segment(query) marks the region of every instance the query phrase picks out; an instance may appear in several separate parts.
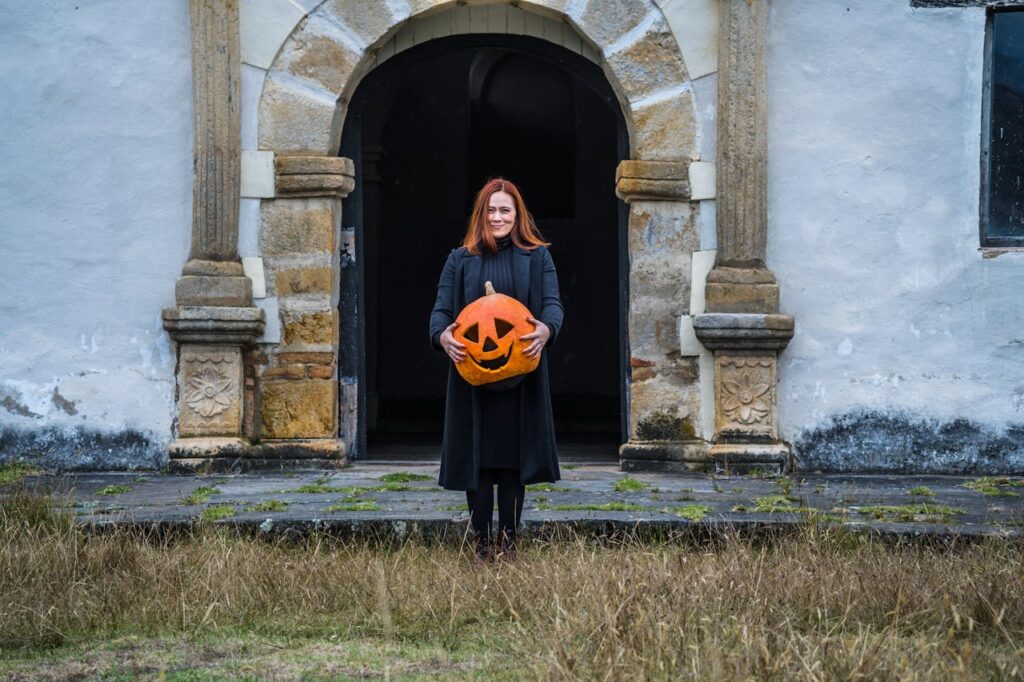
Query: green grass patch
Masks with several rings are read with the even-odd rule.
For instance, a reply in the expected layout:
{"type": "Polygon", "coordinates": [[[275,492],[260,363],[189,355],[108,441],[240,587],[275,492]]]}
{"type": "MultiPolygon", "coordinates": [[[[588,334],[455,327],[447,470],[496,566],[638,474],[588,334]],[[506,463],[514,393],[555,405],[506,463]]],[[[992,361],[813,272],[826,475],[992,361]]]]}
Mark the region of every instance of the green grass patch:
{"type": "Polygon", "coordinates": [[[911,488],[908,492],[911,496],[928,497],[934,497],[935,493],[927,486],[918,486],[911,488]]]}
{"type": "Polygon", "coordinates": [[[327,512],[347,512],[370,511],[378,511],[380,508],[378,504],[370,499],[365,501],[345,502],[327,507],[327,512]]]}
{"type": "Polygon", "coordinates": [[[102,488],[95,494],[105,496],[117,495],[129,492],[131,488],[126,484],[110,484],[102,488]]]}
{"type": "Polygon", "coordinates": [[[640,480],[627,476],[616,482],[613,488],[617,492],[637,492],[645,489],[649,486],[640,480]]]}
{"type": "Polygon", "coordinates": [[[317,482],[303,485],[295,489],[282,491],[286,493],[313,494],[345,494],[351,496],[356,496],[371,492],[400,492],[416,490],[418,488],[394,482],[388,482],[375,486],[331,486],[317,482]]]}
{"type": "Polygon", "coordinates": [[[4,486],[14,484],[20,482],[25,476],[41,474],[42,471],[30,465],[20,462],[10,462],[0,466],[0,485],[4,486]]]}
{"type": "Polygon", "coordinates": [[[983,477],[972,481],[964,482],[963,487],[976,491],[988,496],[996,496],[1015,497],[1019,495],[1014,492],[1002,489],[1001,486],[1010,486],[1019,487],[1024,486],[1024,480],[1014,480],[1007,478],[987,477],[983,477]]]}
{"type": "Polygon", "coordinates": [[[452,512],[469,512],[467,504],[457,504],[455,505],[447,505],[438,507],[435,509],[439,511],[452,512]]]}
{"type": "Polygon", "coordinates": [[[213,521],[233,517],[236,513],[234,506],[230,504],[220,504],[218,505],[212,505],[203,509],[200,515],[200,519],[204,521],[213,521]]]}
{"type": "Polygon", "coordinates": [[[539,483],[527,485],[525,489],[529,492],[567,492],[571,491],[571,488],[556,485],[549,482],[542,483],[539,483]]]}
{"type": "Polygon", "coordinates": [[[353,486],[332,486],[319,482],[315,482],[302,485],[297,488],[285,491],[287,493],[310,494],[329,494],[351,492],[357,487],[353,486]]]}
{"type": "Polygon", "coordinates": [[[405,483],[415,481],[429,481],[434,480],[434,477],[426,475],[409,472],[394,472],[380,476],[380,480],[387,483],[405,483]]]}
{"type": "Polygon", "coordinates": [[[884,505],[866,506],[858,509],[861,513],[873,516],[876,520],[910,522],[934,522],[941,523],[948,522],[951,516],[964,513],[962,509],[935,504],[924,503],[907,505],[884,505]]]}
{"type": "Polygon", "coordinates": [[[288,502],[281,500],[272,499],[268,500],[265,500],[246,509],[246,511],[253,512],[281,512],[287,510],[289,506],[288,502]]]}
{"type": "Polygon", "coordinates": [[[691,504],[665,509],[664,512],[695,522],[703,520],[712,510],[711,506],[700,504],[691,504]]]}
{"type": "Polygon", "coordinates": [[[733,507],[733,511],[738,512],[773,513],[783,513],[796,512],[800,509],[789,497],[782,495],[771,495],[757,498],[752,506],[740,505],[733,507]]]}
{"type": "Polygon", "coordinates": [[[563,504],[555,505],[539,504],[537,509],[548,509],[558,511],[642,511],[648,509],[643,505],[616,501],[598,504],[563,504]]]}
{"type": "Polygon", "coordinates": [[[185,505],[196,505],[205,503],[211,496],[221,492],[217,487],[201,486],[194,490],[180,501],[185,505]]]}

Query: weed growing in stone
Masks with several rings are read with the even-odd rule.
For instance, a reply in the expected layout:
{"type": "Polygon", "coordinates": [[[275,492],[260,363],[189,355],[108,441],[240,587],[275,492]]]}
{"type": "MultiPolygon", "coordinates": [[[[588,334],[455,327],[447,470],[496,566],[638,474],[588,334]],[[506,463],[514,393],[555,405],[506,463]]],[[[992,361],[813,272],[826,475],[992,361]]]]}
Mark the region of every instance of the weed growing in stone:
{"type": "Polygon", "coordinates": [[[235,516],[236,511],[233,505],[229,504],[218,504],[209,506],[203,509],[200,515],[200,519],[204,521],[214,521],[235,516]]]}
{"type": "Polygon", "coordinates": [[[1024,486],[1024,479],[1016,480],[1007,478],[983,477],[972,481],[965,482],[962,486],[989,496],[1017,497],[1018,493],[1006,490],[1000,486],[1010,486],[1019,487],[1024,486]]]}
{"type": "Polygon", "coordinates": [[[922,485],[911,488],[908,492],[911,496],[928,497],[934,497],[935,495],[934,491],[927,486],[922,485]]]}
{"type": "Polygon", "coordinates": [[[219,488],[207,486],[200,486],[194,490],[180,501],[185,505],[196,505],[204,503],[213,495],[222,493],[219,488]]]}
{"type": "Polygon", "coordinates": [[[246,511],[253,512],[282,512],[287,510],[289,506],[288,502],[281,500],[272,499],[262,501],[257,504],[247,508],[246,511]]]}
{"type": "Polygon", "coordinates": [[[563,504],[555,505],[539,504],[537,509],[548,509],[558,511],[641,511],[649,509],[643,505],[618,501],[596,504],[563,504]]]}
{"type": "Polygon", "coordinates": [[[12,485],[21,481],[27,476],[41,474],[41,470],[21,462],[9,462],[0,465],[0,486],[5,486],[12,485]]]}
{"type": "Polygon", "coordinates": [[[96,495],[106,496],[110,496],[122,494],[129,492],[131,488],[126,484],[110,484],[97,491],[96,495]]]}
{"type": "Polygon", "coordinates": [[[752,506],[742,505],[736,505],[731,511],[738,512],[773,513],[786,513],[799,511],[799,507],[795,505],[792,499],[783,495],[775,495],[771,496],[765,496],[757,498],[752,506]]]}
{"type": "Polygon", "coordinates": [[[530,484],[525,487],[528,492],[570,492],[571,488],[562,486],[558,486],[553,483],[547,482],[542,483],[530,484]]]}
{"type": "Polygon", "coordinates": [[[873,516],[877,520],[910,522],[947,523],[952,516],[964,513],[962,509],[936,504],[924,503],[907,505],[880,505],[859,507],[859,512],[873,516]]]}

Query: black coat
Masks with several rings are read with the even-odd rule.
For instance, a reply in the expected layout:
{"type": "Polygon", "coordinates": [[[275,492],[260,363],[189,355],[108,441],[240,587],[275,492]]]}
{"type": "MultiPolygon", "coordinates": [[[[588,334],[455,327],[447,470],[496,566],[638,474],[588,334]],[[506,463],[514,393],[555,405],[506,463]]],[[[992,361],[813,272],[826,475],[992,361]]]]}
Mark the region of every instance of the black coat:
{"type": "MultiPolygon", "coordinates": [[[[556,340],[563,321],[563,308],[560,300],[556,271],[550,254],[544,246],[528,251],[512,245],[515,297],[549,328],[551,333],[537,369],[528,374],[520,386],[520,477],[523,484],[556,481],[560,479],[547,369],[547,348],[556,340]]],[[[470,385],[458,373],[449,359],[444,427],[439,485],[452,490],[475,490],[478,478],[481,439],[488,435],[480,433],[480,406],[479,391],[484,390],[470,385]]],[[[438,282],[437,296],[430,318],[430,340],[434,349],[443,350],[436,340],[467,304],[483,295],[483,284],[480,280],[482,257],[470,255],[464,246],[451,251],[438,282]]]]}

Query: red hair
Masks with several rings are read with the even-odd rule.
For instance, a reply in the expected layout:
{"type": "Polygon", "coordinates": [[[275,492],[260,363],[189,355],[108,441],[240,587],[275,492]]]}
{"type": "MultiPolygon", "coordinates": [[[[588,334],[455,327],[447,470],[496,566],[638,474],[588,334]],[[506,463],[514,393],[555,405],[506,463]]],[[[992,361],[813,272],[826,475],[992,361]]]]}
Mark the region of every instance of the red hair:
{"type": "Polygon", "coordinates": [[[510,235],[513,244],[523,249],[532,250],[540,246],[548,246],[550,243],[544,241],[532,216],[529,212],[519,190],[515,184],[499,177],[488,181],[477,193],[468,223],[467,231],[462,244],[473,255],[480,255],[484,247],[493,252],[497,250],[497,244],[491,230],[487,229],[489,201],[491,196],[497,192],[503,192],[512,197],[516,213],[516,220],[510,235]]]}

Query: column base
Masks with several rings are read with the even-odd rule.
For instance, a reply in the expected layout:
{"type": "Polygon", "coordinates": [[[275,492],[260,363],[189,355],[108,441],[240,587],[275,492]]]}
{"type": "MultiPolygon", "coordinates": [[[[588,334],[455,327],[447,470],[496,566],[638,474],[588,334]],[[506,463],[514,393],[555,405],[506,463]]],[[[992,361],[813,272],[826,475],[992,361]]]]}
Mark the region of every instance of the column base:
{"type": "Polygon", "coordinates": [[[707,461],[714,466],[715,472],[730,474],[741,474],[762,473],[776,475],[784,474],[791,470],[791,452],[789,446],[783,443],[715,443],[707,453],[707,461]]]}
{"type": "Polygon", "coordinates": [[[170,446],[168,470],[175,473],[221,473],[254,471],[302,469],[328,469],[345,467],[348,462],[344,442],[339,439],[303,439],[272,441],[253,444],[244,439],[228,437],[177,438],[170,446]]]}
{"type": "Polygon", "coordinates": [[[619,447],[620,470],[634,472],[662,472],[666,473],[700,471],[706,467],[708,444],[702,440],[684,441],[665,440],[661,441],[630,441],[619,447]]]}

